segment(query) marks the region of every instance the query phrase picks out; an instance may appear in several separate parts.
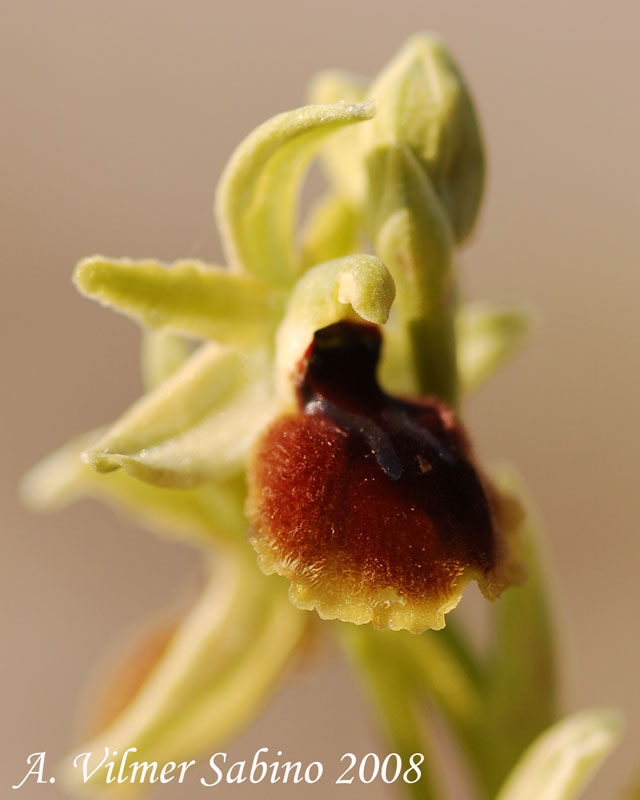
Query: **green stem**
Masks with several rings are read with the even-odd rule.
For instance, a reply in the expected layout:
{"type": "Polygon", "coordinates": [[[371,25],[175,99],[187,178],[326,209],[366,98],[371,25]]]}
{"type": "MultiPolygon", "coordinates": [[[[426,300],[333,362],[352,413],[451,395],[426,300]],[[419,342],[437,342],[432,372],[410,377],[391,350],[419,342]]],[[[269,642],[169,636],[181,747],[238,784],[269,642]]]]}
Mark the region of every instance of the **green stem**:
{"type": "Polygon", "coordinates": [[[459,742],[470,768],[478,794],[484,798],[490,795],[484,761],[487,732],[484,722],[485,716],[486,674],[459,634],[452,635],[448,625],[443,631],[431,631],[419,636],[397,634],[398,648],[396,657],[403,662],[416,698],[433,700],[459,742]]]}
{"type": "Polygon", "coordinates": [[[411,320],[406,324],[410,350],[410,356],[413,362],[415,376],[420,394],[424,396],[435,396],[455,407],[458,395],[455,338],[454,334],[453,315],[443,309],[438,313],[433,313],[421,319],[411,320]]]}
{"type": "Polygon", "coordinates": [[[410,681],[406,673],[404,661],[397,656],[393,641],[398,634],[375,631],[369,626],[358,626],[347,624],[339,626],[340,639],[351,662],[363,678],[378,715],[381,725],[392,748],[402,758],[403,774],[410,764],[411,757],[418,752],[425,757],[420,766],[421,778],[415,783],[400,782],[407,796],[413,800],[442,800],[442,793],[436,790],[426,741],[423,736],[410,681]]]}

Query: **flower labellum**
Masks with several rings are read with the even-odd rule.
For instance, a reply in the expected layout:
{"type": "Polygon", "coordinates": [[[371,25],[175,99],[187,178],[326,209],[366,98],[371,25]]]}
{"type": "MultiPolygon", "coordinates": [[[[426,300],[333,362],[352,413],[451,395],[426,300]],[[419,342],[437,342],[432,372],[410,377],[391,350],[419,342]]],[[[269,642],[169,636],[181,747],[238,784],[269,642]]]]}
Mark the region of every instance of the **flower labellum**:
{"type": "Polygon", "coordinates": [[[298,411],[279,417],[257,442],[250,465],[249,516],[253,526],[251,540],[265,572],[282,574],[291,580],[291,600],[302,609],[316,609],[321,616],[360,624],[371,622],[378,628],[407,629],[415,633],[444,627],[444,615],[458,603],[465,585],[474,578],[487,598],[494,600],[513,579],[507,548],[496,523],[496,503],[472,462],[469,444],[452,411],[435,400],[404,400],[387,395],[377,384],[375,373],[381,346],[380,330],[374,325],[342,321],[318,331],[300,363],[296,380],[298,411]]]}

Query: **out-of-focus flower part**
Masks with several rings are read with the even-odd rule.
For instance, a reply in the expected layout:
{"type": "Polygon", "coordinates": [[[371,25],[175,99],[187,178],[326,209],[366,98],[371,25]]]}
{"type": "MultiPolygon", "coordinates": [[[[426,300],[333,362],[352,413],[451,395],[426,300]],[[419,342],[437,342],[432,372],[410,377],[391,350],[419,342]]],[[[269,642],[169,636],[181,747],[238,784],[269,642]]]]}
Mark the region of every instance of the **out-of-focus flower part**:
{"type": "Polygon", "coordinates": [[[301,609],[317,609],[321,617],[415,632],[444,627],[444,614],[457,604],[467,582],[475,577],[485,595],[493,601],[515,577],[506,566],[511,564],[489,495],[472,461],[469,444],[452,410],[433,400],[408,401],[388,396],[377,384],[375,373],[382,341],[377,327],[342,321],[317,332],[299,367],[296,382],[298,411],[277,419],[260,438],[250,462],[249,517],[254,529],[251,539],[265,571],[281,573],[292,581],[291,598],[301,609]]]}
{"type": "MultiPolygon", "coordinates": [[[[281,586],[255,572],[255,567],[248,559],[222,553],[211,566],[207,582],[199,598],[180,623],[166,638],[153,661],[142,666],[145,673],[136,681],[136,675],[130,676],[136,690],[102,719],[106,726],[96,731],[91,740],[83,745],[88,752],[103,753],[105,745],[121,753],[129,747],[136,747],[145,759],[164,763],[190,757],[205,750],[208,744],[225,740],[247,724],[283,674],[307,621],[289,602],[281,586]]],[[[94,790],[104,789],[104,776],[97,774],[87,787],[94,790]]],[[[68,770],[69,782],[78,783],[77,770],[68,770]]]]}
{"type": "Polygon", "coordinates": [[[557,723],[540,735],[529,747],[516,764],[499,793],[496,800],[569,800],[579,797],[601,764],[616,745],[621,733],[621,720],[619,712],[612,709],[592,709],[580,712],[557,723]]]}

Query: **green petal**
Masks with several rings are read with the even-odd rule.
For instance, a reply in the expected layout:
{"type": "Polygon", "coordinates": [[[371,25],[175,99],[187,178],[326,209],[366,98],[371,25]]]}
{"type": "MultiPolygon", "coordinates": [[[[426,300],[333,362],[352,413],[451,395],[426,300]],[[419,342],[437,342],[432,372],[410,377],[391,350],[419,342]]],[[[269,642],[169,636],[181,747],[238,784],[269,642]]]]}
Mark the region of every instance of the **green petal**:
{"type": "Polygon", "coordinates": [[[619,739],[621,724],[620,716],[616,711],[606,709],[584,711],[561,721],[545,732],[531,745],[512,771],[496,800],[569,800],[578,797],[619,739]]]}
{"type": "MultiPolygon", "coordinates": [[[[344,129],[326,141],[321,150],[321,158],[331,186],[354,205],[361,205],[366,185],[364,165],[359,139],[359,127],[344,129]]],[[[367,83],[363,80],[342,71],[328,70],[317,74],[311,83],[308,94],[309,102],[313,104],[322,104],[339,102],[358,103],[366,99],[367,83]]]]}
{"type": "Polygon", "coordinates": [[[372,84],[368,96],[379,102],[379,113],[372,125],[361,132],[364,150],[373,151],[403,143],[409,147],[429,176],[448,215],[458,244],[467,238],[473,227],[479,210],[484,184],[484,157],[480,131],[468,90],[448,50],[435,35],[419,34],[412,37],[372,84]]]}
{"type": "Polygon", "coordinates": [[[170,266],[151,261],[111,260],[98,255],[79,262],[74,273],[74,282],[81,293],[134,318],[151,329],[164,328],[193,336],[227,342],[244,343],[262,340],[273,327],[278,311],[277,303],[265,285],[254,277],[218,267],[208,266],[196,261],[180,261],[170,266]]]}
{"type": "Polygon", "coordinates": [[[374,104],[358,104],[337,103],[309,106],[281,114],[263,124],[247,137],[231,157],[219,184],[216,199],[216,213],[224,247],[229,263],[245,268],[259,277],[277,286],[288,286],[294,279],[300,263],[295,246],[296,210],[301,183],[310,160],[328,135],[351,123],[370,119],[374,113],[374,104]]]}
{"type": "Polygon", "coordinates": [[[211,480],[224,480],[242,471],[246,454],[259,430],[269,419],[273,411],[273,393],[271,387],[271,358],[265,350],[255,350],[250,352],[210,343],[201,347],[174,375],[149,394],[141,398],[111,428],[94,447],[85,452],[84,457],[93,468],[100,472],[107,472],[122,467],[137,478],[162,486],[190,487],[211,480]]]}
{"type": "Polygon", "coordinates": [[[530,327],[531,316],[520,310],[493,307],[484,303],[467,303],[459,309],[456,318],[457,360],[462,391],[468,393],[482,385],[520,346],[530,327]]]}
{"type": "Polygon", "coordinates": [[[314,204],[305,225],[302,242],[302,263],[303,269],[355,253],[359,244],[359,227],[357,214],[352,206],[338,194],[327,194],[314,204]]]}
{"type": "MultiPolygon", "coordinates": [[[[168,646],[134,698],[112,724],[87,743],[74,748],[73,755],[92,751],[94,755],[90,767],[98,764],[106,746],[122,755],[127,747],[136,747],[138,752],[129,756],[131,761],[176,762],[215,752],[215,748],[242,727],[256,712],[276,682],[300,639],[308,618],[290,605],[283,583],[262,577],[251,560],[225,556],[215,569],[200,599],[173,636],[168,646]]],[[[81,790],[81,769],[68,769],[67,781],[81,790]]],[[[87,786],[87,790],[104,789],[104,771],[100,771],[87,786]]]]}
{"type": "Polygon", "coordinates": [[[395,286],[390,274],[382,262],[376,257],[367,255],[352,255],[319,265],[308,271],[297,283],[291,295],[286,315],[277,333],[276,342],[277,351],[276,362],[278,385],[282,399],[288,398],[291,391],[291,376],[301,358],[308,347],[316,331],[355,313],[364,320],[378,324],[386,323],[395,295],[395,286]]]}
{"type": "Polygon", "coordinates": [[[243,509],[246,491],[242,480],[235,480],[220,484],[210,483],[196,489],[164,489],[136,479],[122,469],[105,475],[98,474],[80,459],[80,453],[99,439],[104,430],[99,430],[75,439],[46,458],[26,475],[21,486],[22,499],[30,508],[40,511],[54,511],[85,497],[96,497],[132,515],[139,523],[153,531],[180,539],[188,538],[197,543],[226,542],[242,542],[246,524],[243,509]]]}

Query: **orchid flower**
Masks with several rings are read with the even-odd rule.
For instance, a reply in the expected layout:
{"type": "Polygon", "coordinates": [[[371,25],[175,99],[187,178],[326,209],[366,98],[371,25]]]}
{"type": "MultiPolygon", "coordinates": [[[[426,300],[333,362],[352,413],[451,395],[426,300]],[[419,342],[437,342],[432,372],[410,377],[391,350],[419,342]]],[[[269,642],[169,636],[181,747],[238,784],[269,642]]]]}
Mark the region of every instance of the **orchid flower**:
{"type": "MultiPolygon", "coordinates": [[[[461,303],[455,279],[454,256],[474,228],[483,192],[484,161],[480,130],[467,89],[447,49],[436,37],[414,36],[370,86],[340,72],[323,73],[312,84],[310,105],[273,117],[250,134],[231,157],[218,186],[214,208],[227,265],[217,266],[190,260],[169,264],[94,256],[77,264],[73,280],[81,293],[132,318],[143,327],[142,366],[147,392],[114,423],[78,438],[38,465],[26,478],[23,495],[34,508],[51,509],[90,494],[128,511],[151,528],[201,547],[210,578],[200,597],[183,619],[145,647],[129,692],[103,714],[86,749],[137,747],[147,760],[179,760],[207,750],[247,723],[294,655],[310,625],[331,625],[370,688],[386,731],[400,755],[426,750],[415,706],[426,695],[437,703],[470,760],[480,796],[492,796],[526,745],[554,719],[553,660],[547,611],[528,522],[512,478],[494,479],[479,465],[459,416],[460,401],[494,372],[519,344],[528,324],[521,311],[484,303],[461,303]],[[462,631],[444,623],[471,579],[491,601],[526,576],[528,584],[505,593],[494,619],[494,643],[485,658],[473,650],[462,631]],[[322,157],[330,186],[298,232],[299,189],[315,155],[322,157]],[[522,715],[530,693],[538,693],[538,708],[522,715]]],[[[428,778],[407,788],[416,797],[439,797],[428,778]]],[[[523,776],[515,772],[499,800],[535,796],[514,792],[523,776]]],[[[543,777],[541,748],[529,757],[543,777]]]]}

